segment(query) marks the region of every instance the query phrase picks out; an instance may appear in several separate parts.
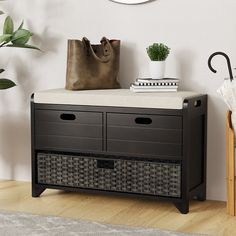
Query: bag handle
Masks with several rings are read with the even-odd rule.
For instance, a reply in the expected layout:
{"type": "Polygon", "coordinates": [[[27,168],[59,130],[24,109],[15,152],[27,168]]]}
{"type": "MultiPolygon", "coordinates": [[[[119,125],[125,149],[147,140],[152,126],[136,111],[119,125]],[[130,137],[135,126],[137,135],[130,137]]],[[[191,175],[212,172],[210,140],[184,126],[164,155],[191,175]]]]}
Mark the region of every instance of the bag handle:
{"type": "Polygon", "coordinates": [[[103,58],[98,57],[94,51],[90,42],[86,37],[83,37],[82,41],[83,41],[85,45],[89,47],[89,48],[92,53],[92,54],[96,60],[101,61],[99,62],[105,63],[109,62],[113,56],[113,52],[112,47],[109,40],[105,37],[102,38],[101,41],[100,41],[103,46],[106,45],[103,43],[106,43],[109,47],[110,55],[108,57],[101,59],[103,58]]]}

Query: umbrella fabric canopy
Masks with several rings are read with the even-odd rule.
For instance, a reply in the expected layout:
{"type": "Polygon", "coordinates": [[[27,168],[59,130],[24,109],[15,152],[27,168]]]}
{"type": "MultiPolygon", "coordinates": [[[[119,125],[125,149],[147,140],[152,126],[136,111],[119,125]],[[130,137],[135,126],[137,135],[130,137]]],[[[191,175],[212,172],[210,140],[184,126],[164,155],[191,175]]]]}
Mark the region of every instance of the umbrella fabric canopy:
{"type": "Polygon", "coordinates": [[[225,79],[225,80],[222,85],[217,91],[218,93],[222,98],[227,105],[229,109],[232,113],[231,117],[232,123],[232,127],[233,125],[234,130],[236,130],[236,81],[234,80],[230,81],[230,79],[225,79]]]}
{"type": "Polygon", "coordinates": [[[232,123],[232,125],[235,131],[236,131],[236,83],[233,76],[231,64],[230,59],[227,54],[226,54],[223,52],[216,52],[211,55],[210,56],[208,60],[208,66],[211,71],[215,73],[217,72],[212,66],[211,62],[214,57],[218,55],[223,56],[226,60],[228,68],[229,74],[229,79],[225,79],[224,83],[222,85],[217,91],[221,96],[227,105],[229,109],[232,113],[231,117],[232,123]]]}

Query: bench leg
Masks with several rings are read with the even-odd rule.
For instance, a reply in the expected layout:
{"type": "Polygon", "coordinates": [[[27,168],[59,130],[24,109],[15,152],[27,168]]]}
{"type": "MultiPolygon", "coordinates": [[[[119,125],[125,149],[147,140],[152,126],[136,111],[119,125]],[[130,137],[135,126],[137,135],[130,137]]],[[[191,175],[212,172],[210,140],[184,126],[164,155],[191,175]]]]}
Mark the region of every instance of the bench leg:
{"type": "Polygon", "coordinates": [[[44,192],[46,188],[38,185],[32,185],[32,197],[38,197],[44,192]]]}
{"type": "Polygon", "coordinates": [[[176,206],[176,208],[181,212],[179,213],[186,214],[189,212],[189,201],[185,201],[181,202],[177,202],[177,204],[175,201],[174,205],[176,206]]]}

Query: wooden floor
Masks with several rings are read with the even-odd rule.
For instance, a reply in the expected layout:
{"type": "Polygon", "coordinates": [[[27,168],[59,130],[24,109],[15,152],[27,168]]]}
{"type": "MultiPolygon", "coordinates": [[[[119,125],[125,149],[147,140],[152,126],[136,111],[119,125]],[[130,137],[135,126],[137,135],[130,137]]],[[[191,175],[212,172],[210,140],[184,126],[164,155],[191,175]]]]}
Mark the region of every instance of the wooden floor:
{"type": "Polygon", "coordinates": [[[208,234],[216,236],[222,235],[227,236],[232,236],[236,235],[236,217],[231,217],[226,214],[226,205],[224,202],[210,201],[201,202],[193,201],[190,206],[190,213],[186,215],[181,215],[171,203],[133,198],[91,194],[71,193],[55,190],[47,190],[42,194],[40,198],[31,198],[31,184],[26,182],[6,181],[0,181],[0,210],[27,212],[35,214],[60,216],[79,219],[83,219],[115,224],[146,227],[154,227],[183,232],[208,234]]]}

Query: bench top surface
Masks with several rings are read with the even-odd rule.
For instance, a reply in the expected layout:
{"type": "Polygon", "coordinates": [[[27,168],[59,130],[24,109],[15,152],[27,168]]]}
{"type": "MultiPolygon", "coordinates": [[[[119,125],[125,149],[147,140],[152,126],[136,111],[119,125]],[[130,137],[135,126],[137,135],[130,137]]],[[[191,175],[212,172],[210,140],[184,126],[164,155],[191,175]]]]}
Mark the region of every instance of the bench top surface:
{"type": "Polygon", "coordinates": [[[34,103],[47,104],[77,105],[104,106],[126,107],[147,108],[172,109],[183,109],[184,100],[193,97],[203,95],[198,93],[190,91],[166,92],[139,93],[135,93],[127,89],[117,89],[95,90],[72,91],[61,88],[59,89],[55,89],[40,91],[34,93],[34,103]]]}

